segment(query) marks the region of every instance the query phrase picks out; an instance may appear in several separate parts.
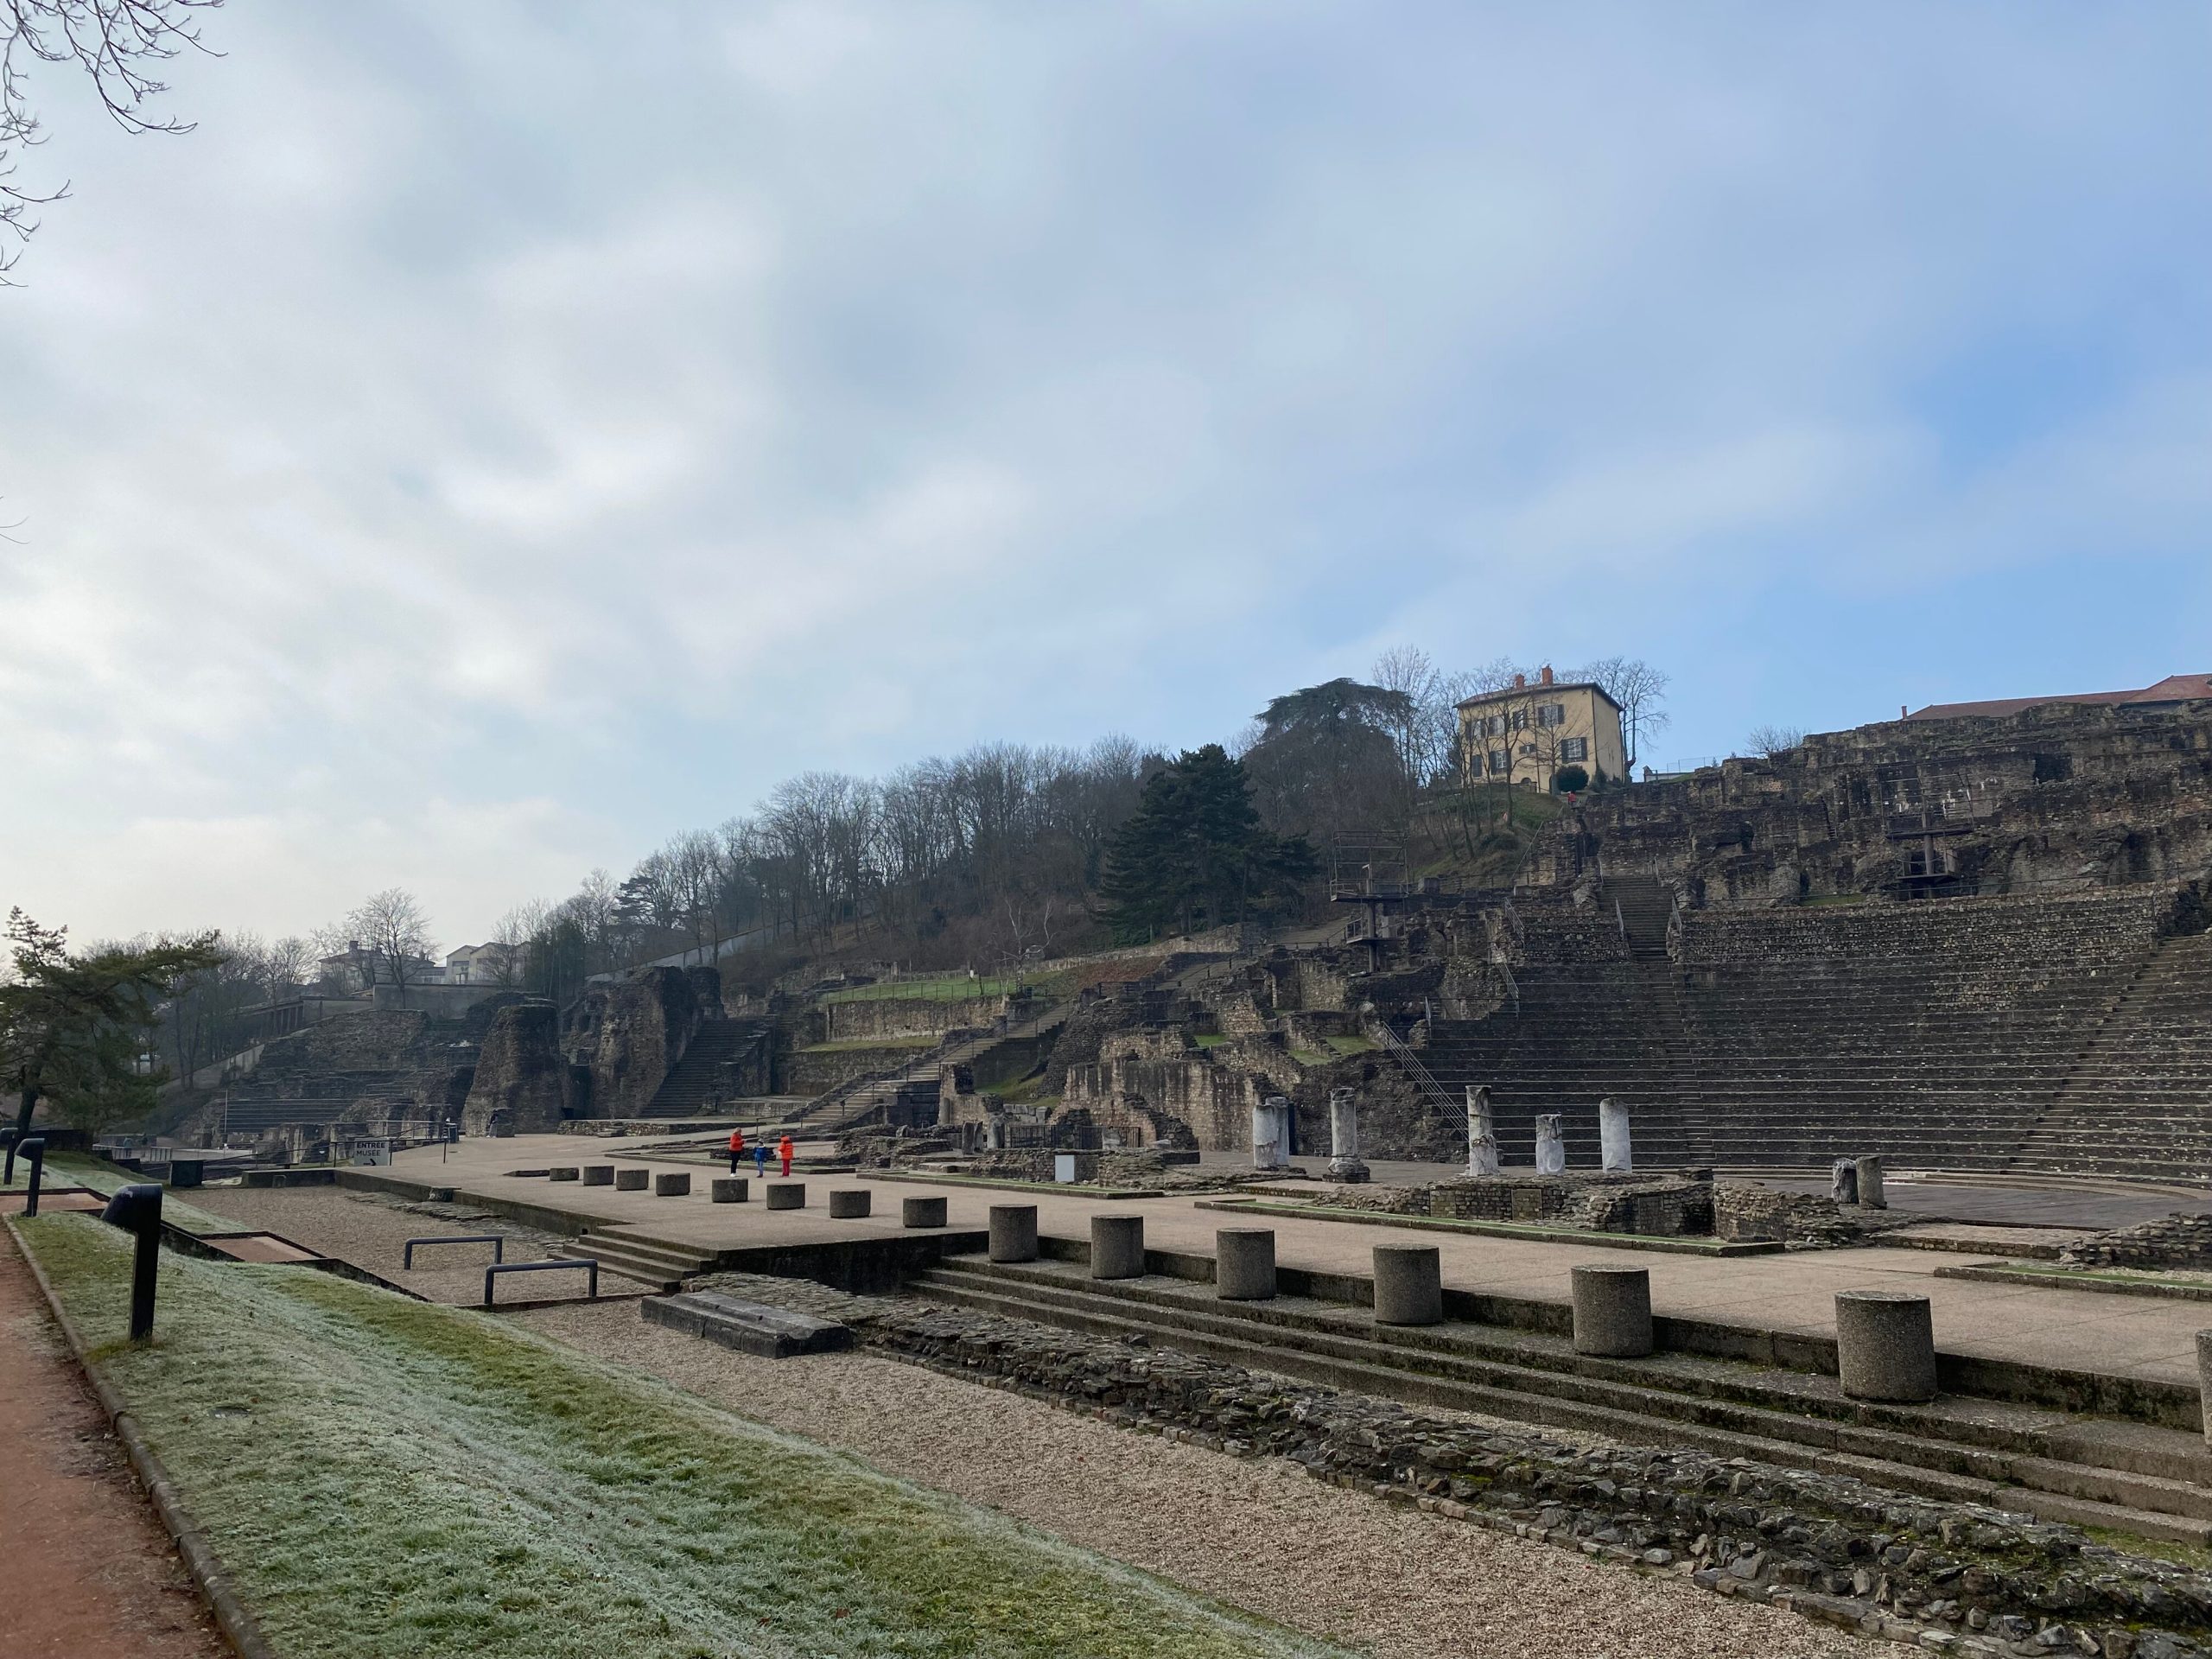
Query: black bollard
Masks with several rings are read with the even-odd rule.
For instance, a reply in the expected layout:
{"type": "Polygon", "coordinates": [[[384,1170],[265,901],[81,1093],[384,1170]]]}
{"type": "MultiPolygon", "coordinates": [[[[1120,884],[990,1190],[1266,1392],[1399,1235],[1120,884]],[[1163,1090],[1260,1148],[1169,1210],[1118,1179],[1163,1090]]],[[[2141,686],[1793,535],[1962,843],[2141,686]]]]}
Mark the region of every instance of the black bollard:
{"type": "Polygon", "coordinates": [[[12,1185],[15,1162],[18,1141],[22,1132],[13,1125],[0,1130],[0,1142],[4,1144],[5,1171],[0,1173],[0,1185],[12,1185]]]}
{"type": "Polygon", "coordinates": [[[17,1147],[29,1165],[27,1200],[23,1214],[27,1218],[37,1217],[46,1143],[43,1136],[31,1136],[22,1141],[17,1147]]]}
{"type": "Polygon", "coordinates": [[[158,1267],[162,1189],[157,1182],[124,1185],[111,1198],[102,1212],[102,1219],[133,1233],[136,1238],[130,1334],[132,1340],[146,1339],[152,1335],[158,1267]]]}

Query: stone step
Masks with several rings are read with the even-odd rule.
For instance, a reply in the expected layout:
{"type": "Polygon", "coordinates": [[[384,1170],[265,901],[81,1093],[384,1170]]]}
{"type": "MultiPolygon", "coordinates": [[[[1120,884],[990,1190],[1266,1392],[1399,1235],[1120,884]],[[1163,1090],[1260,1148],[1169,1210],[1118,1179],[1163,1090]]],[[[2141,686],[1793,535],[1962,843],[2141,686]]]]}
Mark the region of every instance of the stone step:
{"type": "MultiPolygon", "coordinates": [[[[1591,1361],[1586,1370],[1542,1368],[1488,1354],[1422,1351],[1402,1342],[1327,1330],[1299,1330],[1230,1314],[1146,1304],[1135,1294],[1146,1281],[1119,1281],[1120,1294],[1007,1281],[955,1258],[913,1284],[916,1294],[951,1304],[1106,1336],[1135,1336],[1265,1372],[1293,1376],[1418,1405],[1439,1406],[1593,1432],[1632,1443],[1688,1445],[1824,1472],[1854,1475],[1888,1489],[2030,1511],[2041,1516],[2200,1544],[2212,1542],[2212,1490],[2183,1479],[2000,1451],[1952,1440],[1904,1433],[1891,1423],[1861,1424],[1650,1386],[1658,1366],[1611,1361],[1607,1369],[1638,1381],[1608,1381],[1591,1361]]],[[[2169,1430],[2179,1440],[2203,1452],[2197,1439],[2169,1430]]]]}

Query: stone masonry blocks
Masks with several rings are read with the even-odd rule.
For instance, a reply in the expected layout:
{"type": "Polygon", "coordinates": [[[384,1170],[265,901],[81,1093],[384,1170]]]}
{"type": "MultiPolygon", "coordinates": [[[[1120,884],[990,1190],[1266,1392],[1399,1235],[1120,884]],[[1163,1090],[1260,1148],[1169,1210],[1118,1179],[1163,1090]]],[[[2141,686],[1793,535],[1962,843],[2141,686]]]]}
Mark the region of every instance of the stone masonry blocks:
{"type": "Polygon", "coordinates": [[[658,1173],[654,1178],[653,1190],[656,1197],[688,1197],[691,1189],[691,1175],[689,1172],[658,1173]]]}
{"type": "Polygon", "coordinates": [[[872,1192],[866,1189],[831,1189],[828,1198],[829,1213],[831,1219],[849,1219],[868,1217],[872,1212],[872,1192]]]}
{"type": "Polygon", "coordinates": [[[579,1177],[579,1166],[553,1166],[549,1172],[549,1179],[555,1183],[576,1181],[579,1177]]]}
{"type": "Polygon", "coordinates": [[[1592,1264],[1572,1268],[1573,1346],[1578,1354],[1611,1357],[1643,1357],[1654,1351],[1649,1270],[1643,1268],[1592,1264]]]}
{"type": "Polygon", "coordinates": [[[1434,1246],[1379,1245],[1373,1248],[1375,1319],[1379,1323],[1406,1325],[1433,1325],[1441,1322],[1440,1251],[1434,1246]]]}
{"type": "Polygon", "coordinates": [[[901,1205],[901,1226],[911,1229],[936,1229],[948,1225],[948,1200],[943,1196],[905,1198],[901,1205]]]}
{"type": "Polygon", "coordinates": [[[996,1205],[990,1206],[988,1215],[988,1260],[995,1264],[1034,1262],[1039,1256],[1039,1211],[1036,1205],[996,1205]]]}
{"type": "Polygon", "coordinates": [[[805,1205],[806,1188],[804,1183],[785,1182],[769,1182],[764,1186],[764,1200],[766,1210],[775,1211],[803,1209],[805,1205]]]}
{"type": "Polygon", "coordinates": [[[1837,1293],[1834,1300],[1840,1376],[1844,1395],[1852,1399],[1916,1404],[1932,1400],[1938,1391],[1930,1302],[1927,1297],[1900,1292],[1867,1290],[1837,1293]]]}
{"type": "Polygon", "coordinates": [[[1141,1277],[1144,1273],[1144,1224],[1142,1216],[1093,1215],[1091,1222],[1090,1277],[1102,1281],[1141,1277]]]}
{"type": "Polygon", "coordinates": [[[1217,1297],[1222,1300],[1272,1300],[1277,1294],[1274,1230],[1268,1228],[1228,1228],[1217,1230],[1216,1280],[1217,1297]]]}
{"type": "Polygon", "coordinates": [[[644,1191],[648,1187],[652,1172],[640,1168],[620,1168],[614,1171],[614,1184],[616,1190],[625,1192],[644,1191]]]}
{"type": "Polygon", "coordinates": [[[749,1179],[739,1178],[715,1178],[710,1182],[710,1201],[715,1204],[746,1203],[749,1198],[749,1179]]]}
{"type": "Polygon", "coordinates": [[[610,1164],[596,1164],[582,1166],[582,1185],[588,1186],[613,1185],[616,1172],[615,1166],[610,1164]]]}

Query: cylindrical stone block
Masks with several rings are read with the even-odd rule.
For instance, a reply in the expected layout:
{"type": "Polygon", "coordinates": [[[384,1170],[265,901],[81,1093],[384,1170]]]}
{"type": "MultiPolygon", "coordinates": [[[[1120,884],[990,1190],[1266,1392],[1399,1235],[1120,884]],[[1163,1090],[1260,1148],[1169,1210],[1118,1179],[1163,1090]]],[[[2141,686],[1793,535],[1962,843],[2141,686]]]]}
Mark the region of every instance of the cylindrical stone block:
{"type": "Polygon", "coordinates": [[[1856,1204],[1859,1200],[1856,1160],[1850,1158],[1840,1158],[1834,1160],[1831,1175],[1831,1200],[1838,1204],[1856,1204]]]}
{"type": "Polygon", "coordinates": [[[1608,1096],[1600,1100],[1599,1109],[1601,1160],[1601,1171],[1607,1173],[1632,1173],[1632,1143],[1630,1115],[1626,1108],[1608,1096]]]}
{"type": "Polygon", "coordinates": [[[1273,1299],[1276,1294],[1275,1234],[1274,1229],[1239,1228],[1217,1230],[1216,1293],[1219,1300],[1252,1300],[1273,1299]]]}
{"type": "Polygon", "coordinates": [[[829,1192],[828,1204],[829,1214],[831,1219],[848,1219],[868,1217],[871,1213],[873,1192],[864,1189],[833,1189],[829,1192]]]}
{"type": "Polygon", "coordinates": [[[652,1172],[640,1168],[621,1168],[615,1171],[614,1184],[618,1191],[642,1191],[647,1189],[652,1172]]]}
{"type": "Polygon", "coordinates": [[[988,1260],[995,1263],[1033,1262],[1039,1256],[1038,1206],[1032,1205],[990,1205],[988,1215],[988,1260]]]}
{"type": "Polygon", "coordinates": [[[2207,1445],[2212,1445],[2212,1330],[2197,1332],[2196,1339],[2200,1381],[2201,1408],[2207,1445]]]}
{"type": "Polygon", "coordinates": [[[1878,1154],[1856,1158],[1855,1164],[1858,1203],[1866,1208],[1887,1208],[1884,1181],[1883,1158],[1878,1154]]]}
{"type": "Polygon", "coordinates": [[[948,1200],[943,1196],[929,1197],[909,1197],[901,1200],[901,1226],[911,1229],[932,1229],[946,1227],[948,1220],[948,1200]]]}
{"type": "Polygon", "coordinates": [[[610,1164],[597,1164],[582,1166],[582,1185],[588,1186],[601,1186],[613,1185],[616,1173],[615,1166],[610,1164]]]}
{"type": "Polygon", "coordinates": [[[1840,1379],[1847,1397],[1878,1402],[1918,1403],[1932,1400],[1938,1391],[1931,1306],[1928,1297],[1901,1292],[1868,1290],[1838,1293],[1834,1298],[1840,1379]]]}
{"type": "Polygon", "coordinates": [[[691,1177],[688,1172],[674,1173],[657,1173],[654,1177],[653,1190],[657,1197],[678,1197],[688,1196],[690,1191],[691,1177]]]}
{"type": "Polygon", "coordinates": [[[1649,1273],[1644,1268],[1589,1264],[1572,1268],[1573,1347],[1578,1354],[1611,1357],[1642,1357],[1653,1352],[1653,1335],[1649,1273]]]}
{"type": "Polygon", "coordinates": [[[1440,1250],[1434,1246],[1374,1246],[1374,1313],[1377,1323],[1417,1326],[1439,1323],[1442,1317],[1440,1250]]]}
{"type": "Polygon", "coordinates": [[[749,1198],[749,1179],[738,1178],[715,1178],[710,1181],[710,1202],[716,1204],[747,1203],[749,1198]]]}
{"type": "Polygon", "coordinates": [[[1100,1281],[1141,1277],[1144,1273],[1143,1217],[1094,1215],[1091,1223],[1090,1276],[1100,1281]]]}
{"type": "Polygon", "coordinates": [[[549,1173],[550,1180],[556,1183],[576,1181],[579,1178],[579,1168],[575,1166],[553,1166],[549,1173]]]}
{"type": "Polygon", "coordinates": [[[803,1209],[805,1205],[806,1186],[804,1183],[785,1182],[769,1182],[764,1187],[765,1207],[771,1211],[803,1209]]]}

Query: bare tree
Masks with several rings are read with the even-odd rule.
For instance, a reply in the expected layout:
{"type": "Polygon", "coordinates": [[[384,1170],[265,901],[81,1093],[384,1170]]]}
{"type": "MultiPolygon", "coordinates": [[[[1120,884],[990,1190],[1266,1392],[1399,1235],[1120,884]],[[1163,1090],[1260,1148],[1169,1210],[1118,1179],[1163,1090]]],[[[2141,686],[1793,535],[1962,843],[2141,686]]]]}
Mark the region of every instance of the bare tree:
{"type": "Polygon", "coordinates": [[[405,1005],[409,986],[418,982],[435,948],[427,916],[417,899],[404,889],[391,888],[372,895],[349,914],[346,921],[352,935],[370,958],[372,982],[391,983],[402,1005],[405,1005]]]}
{"type": "Polygon", "coordinates": [[[501,989],[516,989],[522,984],[533,939],[544,933],[551,920],[551,906],[541,899],[532,899],[510,909],[497,921],[488,951],[480,957],[490,969],[493,983],[501,989]]]}
{"type": "Polygon", "coordinates": [[[204,51],[194,12],[219,7],[223,0],[0,0],[0,230],[10,233],[17,246],[0,255],[0,284],[10,283],[7,275],[37,226],[31,210],[67,196],[67,181],[41,194],[11,184],[16,150],[44,142],[40,120],[28,101],[27,78],[31,64],[73,65],[86,76],[109,116],[128,132],[186,133],[193,124],[173,117],[156,118],[149,106],[168,88],[153,74],[187,47],[204,51]]]}
{"type": "Polygon", "coordinates": [[[1664,700],[1671,677],[1642,659],[1615,656],[1597,660],[1576,671],[1573,677],[1594,683],[1608,692],[1621,709],[1628,766],[1632,773],[1639,754],[1642,736],[1663,730],[1671,721],[1671,714],[1659,706],[1664,700]]]}
{"type": "Polygon", "coordinates": [[[1802,729],[1776,725],[1767,724],[1755,728],[1746,737],[1747,751],[1751,755],[1770,759],[1799,747],[1807,734],[1802,729]]]}
{"type": "Polygon", "coordinates": [[[308,940],[296,935],[283,938],[268,947],[265,961],[267,995],[273,1001],[296,995],[311,977],[315,968],[315,954],[308,940]]]}

